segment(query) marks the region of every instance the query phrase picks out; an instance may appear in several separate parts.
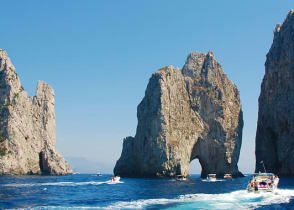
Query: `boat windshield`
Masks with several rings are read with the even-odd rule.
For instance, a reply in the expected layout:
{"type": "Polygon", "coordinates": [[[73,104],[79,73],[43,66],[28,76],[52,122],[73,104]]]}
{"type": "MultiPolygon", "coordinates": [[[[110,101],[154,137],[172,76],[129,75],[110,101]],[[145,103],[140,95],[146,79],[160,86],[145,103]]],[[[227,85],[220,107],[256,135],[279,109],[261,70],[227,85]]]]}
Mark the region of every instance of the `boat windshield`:
{"type": "Polygon", "coordinates": [[[272,177],[275,175],[272,173],[256,173],[252,176],[257,177],[272,177]]]}

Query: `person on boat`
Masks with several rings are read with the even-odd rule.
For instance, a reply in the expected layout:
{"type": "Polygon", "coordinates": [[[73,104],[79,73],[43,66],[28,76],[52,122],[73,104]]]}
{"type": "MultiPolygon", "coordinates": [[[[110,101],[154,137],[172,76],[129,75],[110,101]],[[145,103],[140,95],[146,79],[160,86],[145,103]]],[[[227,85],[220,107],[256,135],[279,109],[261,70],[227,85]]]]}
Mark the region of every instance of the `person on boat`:
{"type": "Polygon", "coordinates": [[[258,191],[258,184],[255,180],[254,182],[254,190],[257,191],[258,191]]]}
{"type": "Polygon", "coordinates": [[[254,188],[254,184],[253,180],[250,180],[250,185],[253,189],[254,188]]]}
{"type": "Polygon", "coordinates": [[[270,188],[274,187],[272,186],[272,182],[269,182],[268,184],[269,188],[270,188]]]}

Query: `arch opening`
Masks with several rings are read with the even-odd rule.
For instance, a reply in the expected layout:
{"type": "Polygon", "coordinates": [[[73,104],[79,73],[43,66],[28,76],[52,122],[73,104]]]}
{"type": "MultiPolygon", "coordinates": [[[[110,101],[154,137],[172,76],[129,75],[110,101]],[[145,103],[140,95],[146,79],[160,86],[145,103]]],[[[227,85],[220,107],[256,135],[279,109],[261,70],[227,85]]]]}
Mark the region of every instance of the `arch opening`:
{"type": "Polygon", "coordinates": [[[202,169],[202,167],[198,158],[194,158],[194,159],[190,161],[189,170],[189,174],[192,175],[201,175],[202,169]]]}

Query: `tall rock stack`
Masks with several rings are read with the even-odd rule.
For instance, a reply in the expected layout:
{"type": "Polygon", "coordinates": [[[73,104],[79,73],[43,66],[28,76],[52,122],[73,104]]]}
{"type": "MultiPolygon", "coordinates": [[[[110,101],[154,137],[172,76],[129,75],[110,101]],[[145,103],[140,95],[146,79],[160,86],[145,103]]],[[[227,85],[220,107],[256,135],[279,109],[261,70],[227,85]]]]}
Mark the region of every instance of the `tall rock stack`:
{"type": "Polygon", "coordinates": [[[241,147],[243,122],[239,92],[237,88],[227,77],[224,73],[220,64],[216,61],[212,52],[205,54],[193,52],[189,55],[185,64],[182,70],[173,68],[172,66],[164,67],[153,74],[146,89],[145,96],[139,105],[137,110],[138,124],[135,137],[128,137],[124,139],[122,153],[114,169],[114,173],[123,177],[172,177],[178,175],[188,176],[190,162],[195,159],[199,159],[202,169],[201,177],[205,177],[210,173],[215,173],[220,177],[227,173],[231,173],[234,177],[242,176],[238,169],[237,164],[241,147]]]}
{"type": "Polygon", "coordinates": [[[282,25],[278,24],[274,31],[274,37],[272,45],[267,55],[265,66],[265,75],[262,82],[261,91],[259,98],[259,104],[258,123],[256,137],[256,172],[264,171],[263,162],[267,172],[272,172],[280,175],[281,176],[294,176],[294,10],[291,10],[282,25]]]}
{"type": "Polygon", "coordinates": [[[62,175],[72,173],[72,169],[63,158],[55,149],[55,123],[54,100],[54,89],[45,83],[39,80],[36,94],[33,98],[29,97],[22,87],[14,66],[8,57],[6,52],[0,49],[0,174],[41,174],[62,175]]]}

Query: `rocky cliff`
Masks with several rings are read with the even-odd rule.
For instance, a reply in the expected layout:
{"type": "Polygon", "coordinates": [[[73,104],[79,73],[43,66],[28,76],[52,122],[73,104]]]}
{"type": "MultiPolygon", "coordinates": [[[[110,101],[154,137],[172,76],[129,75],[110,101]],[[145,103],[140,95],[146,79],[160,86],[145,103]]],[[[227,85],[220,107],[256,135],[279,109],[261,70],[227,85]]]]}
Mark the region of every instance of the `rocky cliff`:
{"type": "Polygon", "coordinates": [[[284,176],[294,176],[294,90],[294,10],[291,10],[286,19],[282,25],[278,24],[274,31],[274,37],[272,45],[267,55],[265,66],[265,73],[261,87],[261,92],[259,98],[259,102],[258,123],[256,137],[256,172],[260,171],[264,171],[261,161],[263,161],[268,172],[272,172],[284,176]]]}
{"type": "Polygon", "coordinates": [[[54,100],[54,90],[46,83],[39,81],[36,94],[33,98],[29,97],[22,87],[14,66],[8,57],[6,51],[0,50],[0,174],[44,174],[61,175],[73,172],[70,167],[59,153],[55,150],[55,123],[54,100]]]}
{"type": "Polygon", "coordinates": [[[198,53],[190,53],[182,70],[175,69],[171,66],[166,67],[159,70],[153,74],[146,89],[145,96],[139,105],[137,110],[138,124],[135,137],[128,137],[124,139],[122,153],[114,169],[114,173],[123,177],[172,177],[176,175],[189,176],[189,165],[192,160],[198,158],[202,168],[202,177],[206,177],[210,173],[215,173],[220,177],[226,173],[230,173],[234,176],[242,176],[238,169],[237,164],[241,147],[243,122],[239,92],[237,88],[227,77],[224,73],[220,64],[216,61],[212,52],[206,54],[198,53]]]}

